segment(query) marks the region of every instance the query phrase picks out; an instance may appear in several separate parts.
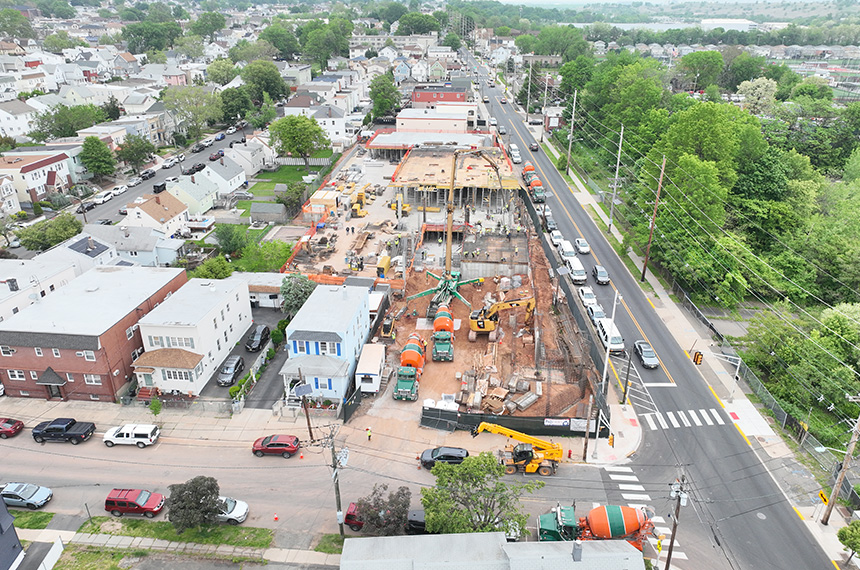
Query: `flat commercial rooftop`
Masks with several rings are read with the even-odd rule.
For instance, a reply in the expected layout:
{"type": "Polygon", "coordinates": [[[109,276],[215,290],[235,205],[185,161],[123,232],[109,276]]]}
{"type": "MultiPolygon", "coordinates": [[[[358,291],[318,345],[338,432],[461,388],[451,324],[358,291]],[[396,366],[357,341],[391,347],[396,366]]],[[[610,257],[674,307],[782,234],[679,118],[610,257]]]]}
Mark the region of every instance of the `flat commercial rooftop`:
{"type": "Polygon", "coordinates": [[[11,317],[0,323],[0,331],[44,333],[95,336],[102,334],[185,270],[177,268],[132,267],[102,266],[90,270],[68,284],[11,317]]]}
{"type": "Polygon", "coordinates": [[[432,133],[410,132],[394,132],[377,135],[366,147],[373,149],[405,149],[420,145],[444,145],[456,148],[466,148],[483,146],[489,143],[489,135],[480,133],[432,133]]]}
{"type": "MultiPolygon", "coordinates": [[[[427,186],[438,188],[449,188],[453,153],[455,149],[447,148],[422,147],[411,150],[399,166],[391,185],[404,187],[427,186]]],[[[520,186],[514,176],[512,165],[501,149],[494,147],[483,147],[482,151],[493,160],[499,169],[498,176],[485,157],[478,154],[464,154],[458,157],[456,175],[454,183],[455,188],[481,188],[496,189],[505,188],[514,189],[520,186]]]]}
{"type": "MultiPolygon", "coordinates": [[[[241,285],[247,286],[243,280],[231,277],[224,279],[203,279],[197,278],[191,279],[169,298],[141,319],[139,323],[159,326],[199,326],[203,318],[225,302],[229,303],[231,294],[241,285]]],[[[240,296],[238,301],[234,306],[239,309],[238,302],[247,302],[247,296],[240,296]]]]}

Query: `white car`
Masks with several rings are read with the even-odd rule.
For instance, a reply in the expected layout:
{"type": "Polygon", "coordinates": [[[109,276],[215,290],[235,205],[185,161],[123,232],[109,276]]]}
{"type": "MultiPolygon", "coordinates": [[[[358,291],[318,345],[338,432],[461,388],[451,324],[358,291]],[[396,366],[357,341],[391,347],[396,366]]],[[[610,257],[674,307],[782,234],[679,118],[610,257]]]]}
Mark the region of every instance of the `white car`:
{"type": "Polygon", "coordinates": [[[114,196],[117,196],[124,193],[128,190],[128,186],[126,185],[119,185],[110,190],[114,196]]]}
{"type": "Polygon", "coordinates": [[[577,253],[581,254],[586,255],[590,253],[590,247],[587,241],[583,238],[577,238],[574,242],[574,246],[577,252],[577,253]]]}
{"type": "Polygon", "coordinates": [[[225,522],[231,525],[238,525],[246,520],[249,512],[249,505],[243,501],[237,500],[230,497],[222,496],[218,499],[224,503],[224,508],[217,516],[218,522],[225,522]]]}
{"type": "Polygon", "coordinates": [[[113,193],[110,191],[102,191],[94,196],[92,199],[92,202],[100,205],[105,203],[113,198],[113,193]]]}
{"type": "Polygon", "coordinates": [[[226,130],[226,134],[233,134],[237,132],[237,128],[234,126],[232,126],[227,129],[226,130]]]}
{"type": "Polygon", "coordinates": [[[103,437],[103,441],[107,447],[112,447],[115,445],[135,445],[141,449],[156,443],[160,434],[160,430],[157,425],[145,424],[127,424],[125,425],[111,428],[107,430],[103,437]]]}
{"type": "Polygon", "coordinates": [[[545,216],[552,215],[552,210],[548,204],[540,204],[535,206],[536,211],[539,216],[545,216]]]}
{"type": "Polygon", "coordinates": [[[140,177],[132,177],[128,182],[128,187],[134,187],[142,183],[143,179],[140,177]]]}
{"type": "Polygon", "coordinates": [[[591,287],[585,286],[578,289],[578,294],[583,307],[587,307],[590,305],[597,305],[597,299],[591,287]]]}
{"type": "Polygon", "coordinates": [[[171,168],[176,165],[178,162],[177,158],[172,157],[167,159],[163,162],[161,169],[167,169],[171,168]]]}
{"type": "Polygon", "coordinates": [[[550,239],[554,247],[558,247],[564,239],[562,233],[558,230],[553,230],[550,234],[550,239]]]}
{"type": "Polygon", "coordinates": [[[179,181],[178,177],[174,176],[170,177],[167,177],[165,180],[166,183],[174,183],[179,181]]]}
{"type": "Polygon", "coordinates": [[[497,126],[497,119],[493,117],[491,118],[490,119],[490,125],[493,126],[497,126]]]}

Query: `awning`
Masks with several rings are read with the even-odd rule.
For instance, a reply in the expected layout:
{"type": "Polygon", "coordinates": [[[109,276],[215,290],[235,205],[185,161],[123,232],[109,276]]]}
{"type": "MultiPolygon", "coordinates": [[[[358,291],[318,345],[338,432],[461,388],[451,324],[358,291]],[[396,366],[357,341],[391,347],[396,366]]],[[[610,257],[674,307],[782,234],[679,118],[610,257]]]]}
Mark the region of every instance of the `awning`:
{"type": "Polygon", "coordinates": [[[64,386],[67,382],[66,378],[59,376],[53,369],[49,367],[39,378],[36,383],[38,385],[43,385],[64,386]]]}

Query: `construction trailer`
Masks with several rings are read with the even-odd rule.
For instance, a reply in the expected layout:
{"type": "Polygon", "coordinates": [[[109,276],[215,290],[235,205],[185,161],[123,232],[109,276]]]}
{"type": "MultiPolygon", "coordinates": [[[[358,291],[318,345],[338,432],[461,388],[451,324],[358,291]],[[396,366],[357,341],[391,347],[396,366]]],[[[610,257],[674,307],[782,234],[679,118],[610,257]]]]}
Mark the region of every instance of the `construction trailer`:
{"type": "Polygon", "coordinates": [[[360,389],[364,394],[377,394],[380,389],[383,371],[385,364],[385,346],[381,344],[376,344],[368,343],[363,346],[355,372],[355,377],[356,387],[360,389]]]}

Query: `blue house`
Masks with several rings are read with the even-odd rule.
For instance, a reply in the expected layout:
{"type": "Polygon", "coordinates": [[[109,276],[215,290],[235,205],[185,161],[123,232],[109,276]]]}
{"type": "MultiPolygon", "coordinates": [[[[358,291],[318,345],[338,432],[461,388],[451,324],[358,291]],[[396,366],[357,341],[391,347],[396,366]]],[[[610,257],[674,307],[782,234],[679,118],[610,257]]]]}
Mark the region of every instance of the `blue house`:
{"type": "Polygon", "coordinates": [[[404,81],[409,79],[411,75],[411,68],[405,60],[398,58],[400,61],[396,65],[393,72],[394,79],[396,84],[399,84],[404,81]]]}
{"type": "Polygon", "coordinates": [[[303,382],[311,386],[313,398],[340,400],[346,397],[349,391],[359,355],[370,334],[369,291],[364,287],[320,285],[315,289],[285,330],[288,358],[280,372],[288,395],[294,394],[295,386],[303,382]]]}
{"type": "Polygon", "coordinates": [[[13,523],[14,518],[9,512],[5,504],[0,500],[0,570],[4,570],[16,568],[22,563],[24,556],[24,551],[19,539],[13,523]]]}

